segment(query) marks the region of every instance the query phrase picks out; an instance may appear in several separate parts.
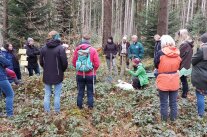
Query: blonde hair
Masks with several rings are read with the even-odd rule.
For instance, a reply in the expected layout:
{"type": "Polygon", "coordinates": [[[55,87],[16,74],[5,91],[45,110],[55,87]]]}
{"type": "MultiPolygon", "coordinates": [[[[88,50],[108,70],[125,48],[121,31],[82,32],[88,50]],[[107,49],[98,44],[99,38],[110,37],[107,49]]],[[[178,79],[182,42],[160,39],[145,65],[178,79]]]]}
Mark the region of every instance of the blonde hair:
{"type": "Polygon", "coordinates": [[[181,43],[182,43],[186,41],[192,41],[192,40],[187,29],[182,29],[180,30],[179,30],[178,34],[180,44],[181,43]]]}
{"type": "Polygon", "coordinates": [[[163,48],[169,46],[175,46],[175,42],[173,38],[169,35],[164,35],[160,38],[161,42],[161,48],[163,48]]]}
{"type": "Polygon", "coordinates": [[[58,32],[54,30],[50,32],[49,31],[47,39],[52,39],[54,35],[55,36],[57,33],[58,35],[58,32]]]}

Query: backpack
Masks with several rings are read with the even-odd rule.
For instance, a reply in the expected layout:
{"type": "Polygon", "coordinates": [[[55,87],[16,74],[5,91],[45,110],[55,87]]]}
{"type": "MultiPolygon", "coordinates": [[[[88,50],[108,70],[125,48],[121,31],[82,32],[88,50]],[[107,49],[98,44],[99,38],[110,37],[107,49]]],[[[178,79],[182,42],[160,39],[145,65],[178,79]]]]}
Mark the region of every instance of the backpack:
{"type": "Polygon", "coordinates": [[[86,72],[93,70],[93,64],[90,59],[90,47],[88,47],[88,48],[84,50],[80,49],[78,51],[78,58],[76,62],[76,69],[77,71],[86,72]]]}

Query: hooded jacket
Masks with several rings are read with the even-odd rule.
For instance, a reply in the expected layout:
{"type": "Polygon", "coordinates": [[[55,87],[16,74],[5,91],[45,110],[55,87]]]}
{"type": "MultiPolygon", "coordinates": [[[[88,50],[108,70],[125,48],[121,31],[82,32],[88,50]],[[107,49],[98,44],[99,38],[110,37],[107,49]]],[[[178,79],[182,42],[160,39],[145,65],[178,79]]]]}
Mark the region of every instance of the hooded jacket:
{"type": "Polygon", "coordinates": [[[179,70],[181,61],[180,55],[180,51],[176,47],[172,47],[168,46],[159,51],[155,59],[155,66],[158,70],[158,76],[156,80],[156,84],[158,89],[161,91],[176,91],[180,88],[180,84],[179,83],[180,79],[179,75],[177,71],[179,70]]]}
{"type": "Polygon", "coordinates": [[[64,78],[64,73],[66,70],[68,65],[66,53],[63,47],[61,46],[62,44],[60,40],[56,40],[52,39],[53,40],[48,41],[45,46],[41,49],[40,56],[40,64],[43,68],[43,82],[46,84],[53,85],[58,84],[62,82],[64,78]]]}
{"type": "Polygon", "coordinates": [[[9,61],[2,55],[1,50],[0,52],[0,81],[7,80],[8,79],[7,76],[6,69],[4,69],[10,66],[10,65],[9,61]]]}
{"type": "Polygon", "coordinates": [[[93,65],[94,69],[94,73],[93,74],[93,70],[88,72],[83,72],[79,71],[78,70],[77,75],[83,76],[84,75],[89,76],[96,75],[96,72],[100,65],[100,61],[99,58],[98,53],[95,48],[91,47],[90,45],[85,43],[85,45],[83,42],[82,44],[78,46],[75,50],[72,61],[73,66],[76,67],[76,62],[78,59],[78,50],[82,49],[83,50],[84,50],[90,47],[90,52],[89,50],[90,54],[90,59],[93,65]]]}
{"type": "Polygon", "coordinates": [[[38,67],[38,57],[36,56],[40,55],[40,52],[38,48],[32,45],[28,45],[25,47],[27,51],[26,52],[26,53],[28,57],[27,58],[28,64],[28,68],[34,68],[38,67]]]}
{"type": "Polygon", "coordinates": [[[111,41],[110,44],[108,41],[104,48],[104,54],[105,54],[107,59],[110,59],[110,55],[112,54],[112,60],[118,52],[118,48],[116,44],[113,42],[113,38],[112,37],[108,38],[112,40],[111,41]]]}
{"type": "Polygon", "coordinates": [[[131,44],[129,48],[128,49],[128,56],[130,59],[137,58],[142,59],[144,55],[144,47],[143,46],[140,42],[136,42],[136,43],[131,44]]]}
{"type": "Polygon", "coordinates": [[[186,41],[180,45],[180,56],[182,60],[181,62],[180,69],[181,70],[182,68],[189,69],[191,68],[191,61],[193,53],[193,40],[192,42],[186,41]]]}
{"type": "Polygon", "coordinates": [[[191,79],[193,86],[200,90],[204,90],[207,91],[207,44],[205,44],[202,48],[198,49],[198,50],[192,58],[192,63],[193,67],[192,68],[192,72],[191,79]]]}

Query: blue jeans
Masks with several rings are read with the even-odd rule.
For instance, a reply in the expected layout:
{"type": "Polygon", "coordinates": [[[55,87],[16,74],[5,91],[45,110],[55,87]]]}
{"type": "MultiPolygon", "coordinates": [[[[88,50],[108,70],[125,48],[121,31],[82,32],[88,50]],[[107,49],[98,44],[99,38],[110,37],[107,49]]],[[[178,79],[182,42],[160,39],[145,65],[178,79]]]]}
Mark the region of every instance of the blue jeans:
{"type": "Polygon", "coordinates": [[[14,96],[14,92],[11,86],[11,85],[8,80],[2,80],[4,81],[0,81],[0,88],[2,92],[6,95],[6,112],[8,117],[14,116],[13,115],[13,104],[14,96]]]}
{"type": "Polygon", "coordinates": [[[29,74],[29,76],[33,76],[34,75],[33,72],[34,71],[36,75],[40,75],[40,70],[39,65],[35,68],[28,68],[29,74]]]}
{"type": "Polygon", "coordinates": [[[167,121],[168,117],[168,106],[170,106],[170,118],[172,121],[176,120],[177,116],[177,101],[178,91],[159,91],[160,103],[160,107],[161,119],[165,121],[167,121]]]}
{"type": "MultiPolygon", "coordinates": [[[[54,106],[55,112],[60,112],[60,98],[62,87],[62,83],[61,83],[54,85],[54,87],[54,106]]],[[[50,112],[50,100],[52,89],[52,87],[53,85],[51,85],[45,84],[45,89],[44,104],[44,108],[45,112],[50,112]]]]}
{"type": "Polygon", "coordinates": [[[83,101],[85,89],[86,86],[87,88],[87,95],[88,101],[87,103],[89,108],[93,108],[94,98],[94,84],[96,77],[97,76],[85,76],[85,79],[83,76],[77,75],[77,79],[78,93],[77,101],[77,105],[81,110],[83,107],[83,101]]]}
{"type": "MultiPolygon", "coordinates": [[[[200,93],[201,92],[196,91],[197,103],[197,107],[198,115],[202,117],[204,115],[205,111],[205,95],[200,93]]],[[[207,94],[207,91],[206,92],[207,94]]]]}

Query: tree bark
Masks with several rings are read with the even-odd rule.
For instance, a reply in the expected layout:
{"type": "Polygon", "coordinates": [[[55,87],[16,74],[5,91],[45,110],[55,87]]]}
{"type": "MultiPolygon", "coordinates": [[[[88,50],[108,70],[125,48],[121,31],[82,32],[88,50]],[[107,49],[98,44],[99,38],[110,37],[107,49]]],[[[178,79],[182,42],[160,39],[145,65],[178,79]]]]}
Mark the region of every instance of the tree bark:
{"type": "Polygon", "coordinates": [[[3,0],[3,40],[6,40],[8,37],[8,0],[3,0]]]}
{"type": "Polygon", "coordinates": [[[159,10],[158,23],[157,32],[159,35],[168,34],[168,0],[160,0],[160,6],[159,10]]]}
{"type": "Polygon", "coordinates": [[[111,32],[112,20],[112,0],[104,0],[104,4],[103,7],[104,5],[103,11],[104,9],[103,13],[104,11],[103,22],[103,34],[102,43],[102,47],[104,47],[106,43],[109,36],[111,36],[111,32]]]}

